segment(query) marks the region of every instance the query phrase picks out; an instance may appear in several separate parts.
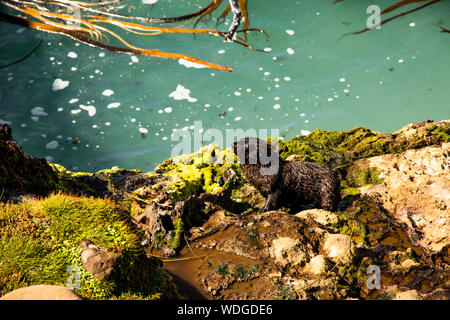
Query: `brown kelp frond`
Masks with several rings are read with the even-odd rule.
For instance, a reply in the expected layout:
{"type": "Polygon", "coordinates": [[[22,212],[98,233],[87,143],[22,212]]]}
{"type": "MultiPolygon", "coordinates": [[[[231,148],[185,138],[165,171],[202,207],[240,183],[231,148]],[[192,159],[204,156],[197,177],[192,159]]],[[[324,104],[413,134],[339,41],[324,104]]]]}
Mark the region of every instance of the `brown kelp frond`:
{"type": "Polygon", "coordinates": [[[385,14],[396,10],[397,9],[407,5],[419,2],[425,2],[429,0],[402,0],[390,6],[382,11],[381,14],[385,14]]]}
{"type": "MultiPolygon", "coordinates": [[[[421,2],[427,2],[423,4],[414,8],[397,14],[393,16],[383,20],[380,22],[380,26],[385,24],[389,22],[417,11],[442,1],[443,0],[403,0],[397,2],[383,10],[381,13],[382,16],[388,13],[397,11],[401,8],[405,6],[410,5],[421,2]]],[[[363,29],[355,32],[351,32],[343,35],[341,38],[352,34],[354,35],[363,33],[373,29],[367,27],[363,29]]],[[[339,2],[344,0],[336,1],[333,3],[339,2]]]]}
{"type": "MultiPolygon", "coordinates": [[[[14,65],[28,58],[33,53],[38,49],[42,42],[42,40],[40,40],[37,44],[31,51],[21,58],[10,63],[6,65],[0,66],[0,69],[6,68],[10,66],[14,65]]],[[[0,198],[1,200],[1,196],[0,198]]]]}
{"type": "Polygon", "coordinates": [[[204,34],[218,36],[226,40],[237,43],[255,51],[247,41],[237,36],[235,32],[242,32],[246,35],[251,31],[267,34],[263,31],[258,29],[249,29],[247,5],[247,0],[229,0],[233,7],[233,27],[226,32],[210,29],[196,29],[198,22],[207,15],[212,13],[222,4],[223,0],[212,0],[202,9],[186,15],[168,18],[156,18],[140,17],[122,14],[117,11],[126,7],[125,0],[107,0],[96,2],[90,2],[79,0],[28,0],[24,1],[18,0],[0,0],[0,3],[10,8],[12,12],[0,12],[0,20],[41,31],[60,34],[98,48],[121,53],[143,55],[176,59],[183,59],[209,68],[232,71],[231,67],[223,66],[181,54],[166,52],[162,52],[158,49],[150,49],[138,48],[127,41],[125,36],[108,28],[114,27],[125,32],[145,36],[153,36],[166,33],[193,34],[204,34]],[[103,42],[104,38],[109,41],[108,35],[120,42],[124,47],[113,46],[103,42]],[[184,27],[192,18],[197,18],[193,28],[184,27]],[[169,27],[160,27],[161,24],[177,23],[184,22],[180,25],[169,27]],[[244,30],[237,30],[241,22],[241,16],[244,23],[244,30]],[[148,24],[160,24],[157,26],[152,26],[148,24]]]}
{"type": "Polygon", "coordinates": [[[56,34],[61,34],[88,45],[110,51],[127,54],[142,55],[165,58],[181,59],[204,66],[209,68],[228,71],[232,71],[232,68],[215,64],[192,57],[176,53],[162,52],[157,49],[150,50],[133,47],[131,48],[125,48],[108,45],[94,40],[83,33],[78,31],[65,29],[60,27],[34,21],[31,21],[24,18],[7,14],[0,12],[0,20],[21,26],[56,34]]]}
{"type": "Polygon", "coordinates": [[[200,21],[206,16],[209,15],[218,8],[221,4],[223,0],[216,0],[218,1],[214,1],[214,4],[204,12],[197,18],[195,22],[194,27],[195,28],[200,21]]]}
{"type": "Polygon", "coordinates": [[[440,26],[441,32],[446,33],[450,33],[450,29],[447,29],[439,25],[438,24],[439,28],[440,26]]]}

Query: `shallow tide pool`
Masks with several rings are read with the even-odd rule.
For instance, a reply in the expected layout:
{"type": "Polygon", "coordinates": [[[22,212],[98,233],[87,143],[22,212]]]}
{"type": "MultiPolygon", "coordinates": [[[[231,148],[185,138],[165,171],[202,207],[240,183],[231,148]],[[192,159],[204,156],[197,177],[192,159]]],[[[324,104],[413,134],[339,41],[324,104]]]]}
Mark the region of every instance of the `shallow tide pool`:
{"type": "MultiPolygon", "coordinates": [[[[152,171],[156,164],[170,157],[174,145],[173,134],[179,130],[189,135],[196,129],[194,121],[202,121],[202,132],[214,127],[225,134],[226,129],[278,129],[279,135],[286,139],[311,132],[315,129],[342,130],[362,126],[378,131],[391,132],[409,123],[430,119],[437,120],[448,119],[450,115],[450,33],[441,33],[437,23],[450,28],[450,1],[445,1],[383,25],[381,29],[340,38],[346,33],[363,29],[368,16],[366,10],[371,1],[346,0],[333,5],[331,1],[259,1],[249,0],[250,26],[265,30],[270,36],[268,42],[261,33],[250,33],[248,38],[252,46],[267,52],[256,52],[213,36],[169,35],[146,37],[124,34],[130,42],[143,47],[182,53],[234,68],[232,73],[208,69],[189,68],[175,60],[116,54],[87,46],[67,38],[0,23],[0,66],[13,61],[29,52],[41,38],[44,42],[35,53],[23,62],[0,70],[0,123],[10,123],[15,138],[27,153],[61,164],[72,170],[93,171],[114,166],[152,171]]],[[[129,13],[154,17],[182,15],[198,10],[198,4],[205,5],[210,1],[159,1],[153,6],[143,4],[142,0],[124,1],[135,6],[129,13]]],[[[212,19],[198,26],[214,28],[217,23],[212,19]]],[[[383,8],[393,1],[375,1],[383,8]]],[[[217,27],[225,31],[231,19],[217,27]]],[[[203,144],[211,143],[205,138],[203,144]]]]}

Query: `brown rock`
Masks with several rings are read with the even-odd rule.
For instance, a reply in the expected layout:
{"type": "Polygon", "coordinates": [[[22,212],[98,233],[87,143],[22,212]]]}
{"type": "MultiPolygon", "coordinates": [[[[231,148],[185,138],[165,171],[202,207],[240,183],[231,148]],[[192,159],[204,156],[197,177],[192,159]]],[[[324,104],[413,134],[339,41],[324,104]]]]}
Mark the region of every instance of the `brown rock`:
{"type": "Polygon", "coordinates": [[[162,232],[166,234],[168,230],[173,229],[171,217],[172,208],[155,202],[150,202],[146,207],[143,214],[142,214],[136,219],[139,225],[146,228],[152,236],[156,235],[158,232],[162,232]]]}
{"type": "Polygon", "coordinates": [[[381,184],[359,188],[362,195],[370,195],[380,201],[391,217],[407,226],[410,238],[423,247],[431,251],[438,252],[450,243],[450,215],[448,214],[450,206],[450,143],[445,143],[440,147],[428,147],[417,150],[411,150],[398,154],[390,154],[356,161],[354,165],[376,168],[379,172],[379,177],[385,181],[381,184]]]}
{"type": "Polygon", "coordinates": [[[323,250],[325,255],[333,261],[337,263],[344,263],[342,264],[350,263],[355,255],[355,247],[352,240],[350,236],[342,234],[326,234],[325,241],[323,245],[323,250]]]}
{"type": "Polygon", "coordinates": [[[330,264],[328,260],[322,255],[317,255],[309,261],[309,262],[305,267],[303,271],[306,273],[317,276],[323,274],[327,272],[330,266],[330,264]]]}
{"type": "Polygon", "coordinates": [[[281,237],[272,241],[272,245],[269,250],[270,250],[270,254],[277,263],[283,267],[290,266],[292,267],[299,266],[301,267],[305,265],[309,258],[311,250],[304,245],[299,240],[286,237],[281,237]]]}
{"type": "Polygon", "coordinates": [[[7,294],[0,298],[0,300],[82,300],[82,298],[71,290],[63,286],[45,285],[36,285],[34,286],[26,287],[15,290],[7,294]]]}
{"type": "Polygon", "coordinates": [[[294,216],[304,219],[311,219],[321,224],[326,226],[336,224],[338,223],[338,219],[337,215],[329,211],[321,209],[311,209],[309,210],[305,210],[298,213],[294,216]]]}
{"type": "Polygon", "coordinates": [[[400,292],[396,293],[394,298],[392,299],[395,300],[422,300],[422,299],[416,290],[408,290],[410,291],[400,292]]]}
{"type": "Polygon", "coordinates": [[[83,241],[79,244],[82,249],[83,247],[82,258],[83,267],[89,272],[97,279],[105,279],[109,278],[115,267],[120,255],[115,253],[106,251],[100,247],[96,245],[90,241],[83,241]]]}

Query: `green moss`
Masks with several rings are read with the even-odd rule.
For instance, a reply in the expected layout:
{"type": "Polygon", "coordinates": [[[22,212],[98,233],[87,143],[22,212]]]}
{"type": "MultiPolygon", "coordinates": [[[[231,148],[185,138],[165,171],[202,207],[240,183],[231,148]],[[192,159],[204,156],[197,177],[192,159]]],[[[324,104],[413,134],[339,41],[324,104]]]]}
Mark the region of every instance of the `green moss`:
{"type": "Polygon", "coordinates": [[[220,264],[215,267],[215,272],[220,275],[225,276],[229,274],[229,272],[228,265],[226,264],[220,264]]]}
{"type": "Polygon", "coordinates": [[[383,179],[379,178],[379,171],[375,168],[362,168],[355,166],[356,167],[351,167],[347,170],[347,174],[345,184],[346,187],[354,188],[358,188],[366,185],[373,184],[373,185],[382,183],[383,179]]]}
{"type": "Polygon", "coordinates": [[[297,296],[296,292],[291,289],[291,288],[280,283],[278,286],[278,290],[279,290],[276,297],[276,300],[297,300],[297,296]]]}
{"type": "Polygon", "coordinates": [[[345,234],[350,236],[357,243],[365,243],[367,240],[367,231],[365,225],[356,218],[356,211],[347,210],[339,215],[338,220],[338,224],[337,226],[341,234],[345,234]]]}
{"type": "Polygon", "coordinates": [[[428,131],[432,132],[431,133],[436,135],[439,136],[442,141],[446,142],[450,142],[450,130],[449,128],[435,125],[431,125],[426,127],[428,131]]]}
{"type": "Polygon", "coordinates": [[[65,285],[69,276],[67,272],[69,266],[77,266],[80,273],[81,287],[75,291],[85,298],[96,299],[125,298],[130,295],[144,299],[177,297],[178,294],[169,275],[155,263],[150,263],[140,245],[141,231],[133,226],[129,212],[121,206],[109,200],[70,196],[58,194],[41,200],[27,200],[20,204],[0,204],[0,255],[2,259],[0,265],[0,295],[21,287],[39,284],[65,285]],[[82,268],[80,241],[89,240],[106,249],[120,254],[121,258],[110,280],[98,280],[82,268]]]}
{"type": "Polygon", "coordinates": [[[94,192],[89,186],[81,182],[76,178],[87,176],[92,176],[92,173],[78,172],[74,172],[67,170],[64,166],[57,164],[49,163],[49,164],[57,176],[58,178],[57,190],[64,192],[77,194],[82,193],[89,194],[93,194],[94,192]]]}
{"type": "Polygon", "coordinates": [[[357,127],[347,131],[328,131],[316,129],[308,135],[293,138],[286,142],[280,141],[279,148],[281,157],[284,159],[291,155],[296,154],[300,156],[302,160],[315,162],[332,167],[336,169],[358,159],[371,157],[389,153],[397,153],[414,148],[419,148],[448,141],[450,132],[449,127],[444,124],[437,126],[431,127],[426,130],[417,130],[408,135],[401,131],[392,134],[388,134],[371,131],[365,128],[357,127]]]}
{"type": "Polygon", "coordinates": [[[246,279],[249,275],[249,271],[244,268],[245,267],[239,266],[235,268],[233,275],[236,279],[246,279]]]}
{"type": "Polygon", "coordinates": [[[184,226],[183,219],[179,217],[172,219],[172,221],[174,226],[174,230],[173,235],[169,243],[170,247],[176,250],[176,249],[180,248],[183,240],[184,232],[184,226]]]}
{"type": "Polygon", "coordinates": [[[341,194],[343,197],[350,196],[355,196],[360,194],[362,192],[357,188],[348,187],[341,190],[341,194]]]}
{"type": "Polygon", "coordinates": [[[155,171],[161,171],[167,180],[152,188],[167,192],[172,198],[174,202],[182,201],[187,199],[192,195],[204,192],[217,193],[226,188],[232,188],[241,179],[240,168],[236,161],[236,157],[231,149],[221,149],[213,145],[209,145],[202,148],[197,152],[188,155],[184,155],[171,159],[166,160],[155,168],[155,171]],[[218,184],[220,177],[224,176],[228,169],[235,174],[233,179],[229,179],[223,187],[218,184]]]}

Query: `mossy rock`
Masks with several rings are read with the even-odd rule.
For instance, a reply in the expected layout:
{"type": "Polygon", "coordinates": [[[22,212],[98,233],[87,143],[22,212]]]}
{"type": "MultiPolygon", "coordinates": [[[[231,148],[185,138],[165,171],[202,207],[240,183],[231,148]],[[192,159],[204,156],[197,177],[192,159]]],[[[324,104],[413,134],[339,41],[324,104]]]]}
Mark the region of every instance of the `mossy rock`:
{"type": "Polygon", "coordinates": [[[214,145],[208,145],[203,147],[198,151],[188,155],[184,155],[166,160],[155,168],[155,172],[161,172],[164,180],[160,178],[163,182],[155,186],[155,190],[167,192],[172,197],[173,202],[184,201],[193,195],[197,195],[203,192],[215,194],[225,189],[230,189],[242,182],[242,174],[239,166],[236,161],[236,157],[231,149],[222,149],[214,145]],[[220,180],[226,173],[232,171],[233,177],[221,185],[220,180]]]}
{"type": "Polygon", "coordinates": [[[162,269],[158,261],[147,258],[141,243],[142,231],[138,230],[131,221],[130,212],[123,207],[109,200],[56,194],[40,200],[26,200],[20,204],[0,203],[0,255],[2,259],[0,266],[0,295],[22,287],[40,284],[66,285],[70,274],[67,273],[69,267],[79,269],[80,287],[74,291],[86,299],[122,299],[126,298],[143,299],[176,298],[180,297],[171,277],[162,269]],[[96,279],[82,267],[80,241],[89,240],[106,250],[120,254],[120,259],[111,277],[107,280],[96,279]]]}
{"type": "Polygon", "coordinates": [[[23,151],[12,138],[11,129],[6,125],[1,124],[0,129],[0,194],[14,192],[32,192],[38,194],[44,195],[56,190],[58,182],[58,178],[45,159],[40,159],[27,155],[23,151]]]}
{"type": "Polygon", "coordinates": [[[315,162],[328,166],[337,170],[358,159],[366,158],[391,153],[399,153],[409,149],[415,149],[438,144],[449,141],[450,133],[450,122],[442,121],[424,125],[408,126],[404,130],[400,130],[395,133],[380,133],[361,127],[357,127],[347,131],[328,131],[316,129],[308,135],[296,137],[286,141],[279,140],[279,151],[282,158],[285,159],[291,155],[298,155],[300,160],[315,162]]]}

